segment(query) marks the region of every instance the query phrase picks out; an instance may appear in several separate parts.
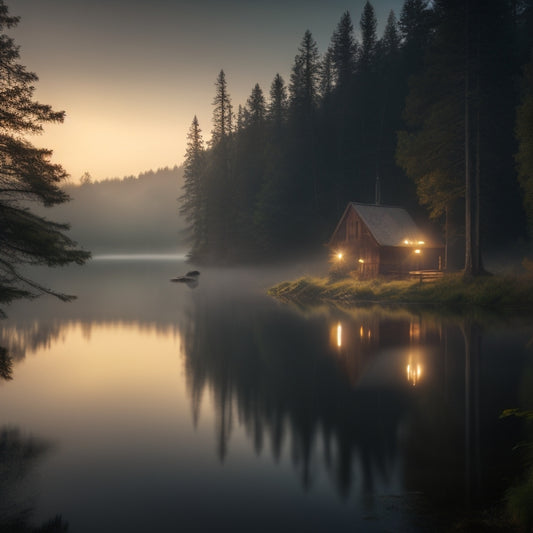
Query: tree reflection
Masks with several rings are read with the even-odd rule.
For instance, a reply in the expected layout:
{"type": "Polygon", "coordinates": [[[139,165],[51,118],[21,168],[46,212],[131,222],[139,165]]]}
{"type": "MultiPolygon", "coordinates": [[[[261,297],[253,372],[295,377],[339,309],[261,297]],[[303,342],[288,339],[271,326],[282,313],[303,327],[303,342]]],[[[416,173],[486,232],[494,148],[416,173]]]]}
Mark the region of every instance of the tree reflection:
{"type": "Polygon", "coordinates": [[[442,318],[403,310],[391,312],[373,309],[310,313],[276,313],[269,307],[220,300],[219,307],[199,298],[191,309],[184,326],[185,363],[195,422],[200,415],[201,399],[206,388],[212,390],[216,405],[217,452],[221,461],[227,456],[234,424],[243,425],[257,453],[261,454],[267,441],[274,459],[279,460],[287,443],[292,462],[305,488],[312,488],[318,469],[325,468],[339,495],[345,499],[354,492],[365,498],[369,506],[378,488],[393,483],[400,464],[403,490],[424,494],[427,502],[435,508],[468,508],[495,496],[502,487],[500,472],[511,465],[502,461],[510,437],[498,427],[498,410],[514,392],[512,386],[501,388],[499,380],[504,378],[511,383],[518,379],[519,370],[492,368],[492,346],[485,350],[488,359],[481,364],[483,330],[479,322],[461,318],[442,318]],[[482,369],[485,373],[482,387],[479,376],[482,369]]]}
{"type": "Polygon", "coordinates": [[[50,444],[38,438],[24,436],[18,428],[10,427],[2,427],[0,431],[0,532],[35,533],[56,533],[68,531],[68,525],[61,517],[57,516],[38,527],[32,526],[32,504],[25,486],[30,473],[37,463],[51,448],[50,444]]]}
{"type": "MultiPolygon", "coordinates": [[[[397,452],[397,431],[407,399],[397,391],[378,386],[374,388],[354,388],[358,368],[364,368],[364,360],[351,357],[349,351],[342,352],[340,359],[329,344],[327,325],[321,316],[303,320],[296,316],[273,313],[268,309],[255,306],[231,306],[232,314],[202,307],[207,303],[200,301],[192,310],[183,335],[185,345],[187,376],[195,420],[199,417],[199,402],[206,387],[213,389],[216,405],[218,454],[221,460],[225,459],[235,416],[246,429],[257,453],[261,453],[267,435],[273,456],[278,461],[285,441],[290,443],[290,456],[304,487],[312,486],[317,463],[325,464],[340,494],[347,496],[353,484],[356,470],[359,484],[371,491],[375,479],[389,476],[388,466],[397,452]]],[[[379,336],[375,327],[376,337],[364,335],[359,344],[367,346],[362,358],[370,354],[379,336]]]]}
{"type": "Polygon", "coordinates": [[[8,353],[7,349],[1,346],[0,347],[0,379],[8,381],[12,379],[13,373],[13,362],[11,358],[8,353]]]}

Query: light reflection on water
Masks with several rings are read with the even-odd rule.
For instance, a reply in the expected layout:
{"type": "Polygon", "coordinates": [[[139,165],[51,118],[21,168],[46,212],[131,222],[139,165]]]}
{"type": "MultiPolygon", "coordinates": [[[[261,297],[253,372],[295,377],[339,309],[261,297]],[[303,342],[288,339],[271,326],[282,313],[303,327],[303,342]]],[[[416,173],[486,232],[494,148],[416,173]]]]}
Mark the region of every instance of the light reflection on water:
{"type": "MultiPolygon", "coordinates": [[[[36,437],[44,443],[39,460],[26,467],[24,476],[0,484],[0,495],[8,495],[20,508],[34,507],[33,522],[39,524],[60,512],[73,531],[143,531],[208,530],[419,531],[434,528],[435,517],[490,501],[498,494],[502,474],[509,470],[509,451],[519,437],[514,424],[497,418],[502,409],[521,405],[519,391],[525,369],[533,369],[532,357],[525,349],[530,329],[494,325],[484,330],[477,324],[399,309],[366,308],[353,310],[298,309],[282,306],[262,295],[249,271],[202,271],[200,285],[192,291],[167,280],[190,268],[172,258],[159,261],[97,261],[82,270],[70,270],[54,279],[77,292],[81,298],[67,306],[46,298],[30,304],[19,303],[8,310],[10,318],[0,325],[0,345],[6,346],[13,361],[13,380],[0,383],[0,427],[13,429],[20,447],[36,437]],[[417,512],[419,502],[431,513],[417,512]]],[[[7,513],[0,500],[0,522],[7,513]]]]}

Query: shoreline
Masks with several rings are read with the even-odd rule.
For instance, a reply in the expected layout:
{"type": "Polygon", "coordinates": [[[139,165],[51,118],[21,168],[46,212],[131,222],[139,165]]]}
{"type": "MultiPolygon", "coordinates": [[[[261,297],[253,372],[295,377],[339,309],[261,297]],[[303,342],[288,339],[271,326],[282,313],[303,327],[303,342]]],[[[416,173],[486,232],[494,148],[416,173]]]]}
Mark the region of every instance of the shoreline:
{"type": "Polygon", "coordinates": [[[482,310],[504,315],[525,314],[533,314],[533,276],[482,276],[478,278],[465,279],[462,274],[444,274],[441,279],[423,282],[416,280],[397,280],[377,279],[362,281],[351,278],[333,279],[326,277],[305,276],[291,281],[283,281],[269,288],[267,293],[279,301],[306,304],[329,303],[344,305],[366,305],[370,304],[415,306],[433,308],[439,307],[447,311],[463,312],[473,310],[482,310]]]}

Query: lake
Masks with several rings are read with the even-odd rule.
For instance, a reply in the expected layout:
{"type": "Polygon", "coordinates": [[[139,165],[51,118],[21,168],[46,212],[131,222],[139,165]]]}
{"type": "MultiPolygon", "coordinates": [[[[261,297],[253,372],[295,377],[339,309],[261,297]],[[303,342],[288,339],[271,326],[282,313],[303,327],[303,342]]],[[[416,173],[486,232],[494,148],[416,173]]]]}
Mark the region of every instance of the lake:
{"type": "Polygon", "coordinates": [[[502,320],[444,315],[407,308],[364,307],[340,310],[325,306],[309,308],[281,304],[265,295],[268,285],[306,272],[303,266],[264,272],[243,269],[203,270],[196,289],[168,280],[192,268],[179,257],[98,257],[84,267],[35,273],[55,288],[79,295],[77,300],[65,304],[49,297],[15,303],[5,309],[9,318],[0,322],[0,345],[8,350],[0,365],[0,530],[15,522],[26,532],[60,515],[69,532],[282,531],[434,532],[499,501],[522,467],[515,447],[524,437],[521,419],[499,417],[504,409],[531,405],[533,390],[533,328],[527,319],[502,320]]]}

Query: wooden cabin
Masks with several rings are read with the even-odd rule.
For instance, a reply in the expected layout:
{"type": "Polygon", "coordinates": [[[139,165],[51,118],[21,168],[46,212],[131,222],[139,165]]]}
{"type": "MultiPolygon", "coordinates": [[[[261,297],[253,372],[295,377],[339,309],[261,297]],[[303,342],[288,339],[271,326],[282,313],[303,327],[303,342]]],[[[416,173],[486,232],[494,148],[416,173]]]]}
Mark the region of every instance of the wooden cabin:
{"type": "Polygon", "coordinates": [[[405,209],[398,207],[350,202],[346,208],[328,244],[332,254],[332,260],[335,270],[357,274],[361,278],[367,279],[381,275],[402,277],[413,271],[423,271],[440,270],[444,257],[444,248],[442,244],[430,241],[428,236],[422,233],[405,209]]]}

